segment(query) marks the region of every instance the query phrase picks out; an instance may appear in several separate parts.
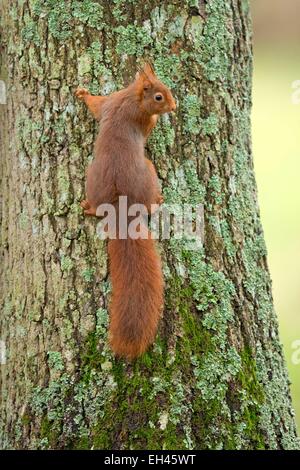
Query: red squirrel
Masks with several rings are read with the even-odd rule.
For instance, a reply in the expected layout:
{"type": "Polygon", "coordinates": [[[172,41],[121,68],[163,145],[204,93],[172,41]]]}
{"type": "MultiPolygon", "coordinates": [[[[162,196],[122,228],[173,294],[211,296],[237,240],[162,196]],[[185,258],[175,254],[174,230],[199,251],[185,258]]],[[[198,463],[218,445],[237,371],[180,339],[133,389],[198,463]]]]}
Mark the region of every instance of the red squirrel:
{"type": "MultiPolygon", "coordinates": [[[[110,203],[117,206],[119,196],[128,196],[128,207],[133,204],[143,204],[150,213],[151,204],[161,204],[162,198],[155,168],[151,161],[145,158],[144,149],[145,142],[156,124],[159,115],[176,109],[175,101],[170,91],[157,77],[151,64],[147,64],[137,74],[134,81],[126,88],[106,96],[91,96],[87,90],[80,88],[75,92],[77,98],[84,102],[93,115],[100,123],[100,128],[94,149],[94,159],[87,169],[86,199],[81,202],[85,215],[95,215],[98,205],[110,203]]],[[[116,356],[134,359],[143,353],[154,342],[163,303],[163,278],[160,258],[156,250],[155,243],[152,237],[120,239],[118,235],[115,239],[109,239],[108,244],[109,263],[112,286],[112,299],[110,307],[110,325],[109,338],[111,347],[116,356]]]]}

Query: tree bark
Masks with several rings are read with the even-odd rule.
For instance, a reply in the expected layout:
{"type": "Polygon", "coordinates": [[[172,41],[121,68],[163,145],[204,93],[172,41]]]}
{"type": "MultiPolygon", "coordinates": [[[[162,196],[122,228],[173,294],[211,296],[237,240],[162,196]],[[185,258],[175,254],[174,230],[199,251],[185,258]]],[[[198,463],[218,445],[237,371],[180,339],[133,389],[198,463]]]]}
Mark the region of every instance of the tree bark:
{"type": "Polygon", "coordinates": [[[1,300],[0,337],[6,343],[7,361],[1,366],[1,409],[0,448],[53,449],[85,448],[128,449],[291,449],[299,447],[291,404],[288,379],[274,311],[263,233],[260,221],[251,150],[250,120],[252,51],[249,6],[246,0],[124,1],[1,0],[1,80],[6,84],[7,100],[1,107],[1,256],[2,296],[1,300]],[[159,244],[164,262],[165,287],[165,307],[156,342],[149,352],[133,363],[114,359],[107,343],[108,309],[110,289],[105,243],[96,237],[96,221],[83,218],[79,203],[84,196],[85,169],[92,155],[96,126],[82,104],[75,102],[74,93],[77,86],[85,86],[93,93],[106,94],[127,84],[134,76],[137,65],[147,58],[152,59],[158,75],[174,92],[179,104],[175,117],[162,117],[147,146],[148,154],[157,167],[167,203],[204,203],[205,229],[203,249],[189,251],[182,240],[170,240],[159,244]]]}

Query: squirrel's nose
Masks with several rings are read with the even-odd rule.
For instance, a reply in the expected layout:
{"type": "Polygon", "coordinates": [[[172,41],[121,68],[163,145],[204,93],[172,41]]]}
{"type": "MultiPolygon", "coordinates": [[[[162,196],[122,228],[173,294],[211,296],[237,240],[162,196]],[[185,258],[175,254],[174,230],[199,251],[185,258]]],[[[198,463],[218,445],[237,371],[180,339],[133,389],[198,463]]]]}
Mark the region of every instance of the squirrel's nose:
{"type": "Polygon", "coordinates": [[[175,101],[174,101],[171,107],[171,110],[174,111],[176,110],[176,105],[175,101]]]}

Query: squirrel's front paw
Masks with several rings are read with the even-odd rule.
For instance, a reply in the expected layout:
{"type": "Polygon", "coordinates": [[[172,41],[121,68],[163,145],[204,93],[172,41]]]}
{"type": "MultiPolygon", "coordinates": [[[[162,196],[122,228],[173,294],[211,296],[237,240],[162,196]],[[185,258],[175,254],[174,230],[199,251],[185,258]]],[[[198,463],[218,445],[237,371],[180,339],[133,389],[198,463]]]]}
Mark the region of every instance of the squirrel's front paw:
{"type": "Polygon", "coordinates": [[[84,209],[84,213],[85,215],[96,216],[96,209],[92,207],[88,200],[86,199],[81,201],[80,206],[84,209]]]}
{"type": "Polygon", "coordinates": [[[77,90],[75,92],[75,96],[80,100],[84,100],[85,96],[90,94],[89,93],[88,90],[87,90],[84,88],[77,88],[77,90]]]}
{"type": "Polygon", "coordinates": [[[85,199],[81,201],[80,205],[83,209],[87,210],[91,208],[91,206],[88,200],[86,199],[85,199]]]}

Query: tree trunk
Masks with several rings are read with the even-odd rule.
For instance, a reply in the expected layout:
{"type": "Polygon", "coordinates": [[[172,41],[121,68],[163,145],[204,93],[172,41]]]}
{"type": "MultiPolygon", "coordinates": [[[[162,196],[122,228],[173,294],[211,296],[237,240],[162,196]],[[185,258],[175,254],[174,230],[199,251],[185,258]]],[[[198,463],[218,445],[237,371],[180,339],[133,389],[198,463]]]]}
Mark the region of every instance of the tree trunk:
{"type": "Polygon", "coordinates": [[[56,0],[1,0],[1,79],[6,85],[6,104],[1,105],[2,290],[1,339],[6,346],[6,364],[1,364],[1,448],[212,449],[290,449],[299,447],[291,404],[288,379],[274,313],[264,240],[259,214],[251,151],[250,127],[252,54],[249,9],[247,0],[145,0],[82,1],[56,0]],[[82,104],[75,101],[74,91],[78,85],[87,87],[93,93],[106,94],[127,84],[134,76],[137,64],[150,57],[160,78],[172,88],[179,105],[175,116],[162,118],[147,146],[149,155],[157,167],[167,203],[204,203],[205,231],[203,249],[188,251],[183,240],[171,240],[159,244],[164,262],[165,290],[165,308],[155,346],[141,358],[132,363],[114,359],[107,343],[108,307],[110,291],[105,243],[96,237],[96,221],[83,218],[79,203],[84,196],[85,169],[92,155],[96,126],[82,104]]]}

